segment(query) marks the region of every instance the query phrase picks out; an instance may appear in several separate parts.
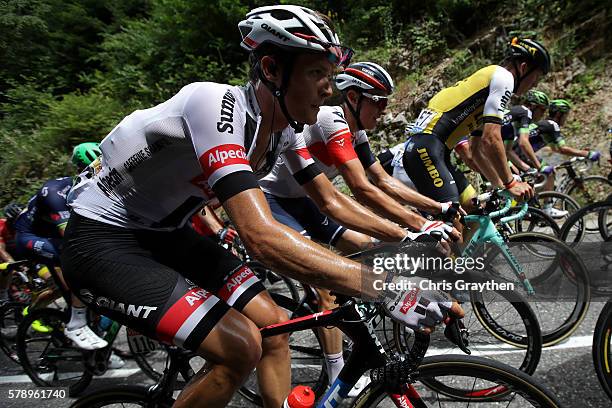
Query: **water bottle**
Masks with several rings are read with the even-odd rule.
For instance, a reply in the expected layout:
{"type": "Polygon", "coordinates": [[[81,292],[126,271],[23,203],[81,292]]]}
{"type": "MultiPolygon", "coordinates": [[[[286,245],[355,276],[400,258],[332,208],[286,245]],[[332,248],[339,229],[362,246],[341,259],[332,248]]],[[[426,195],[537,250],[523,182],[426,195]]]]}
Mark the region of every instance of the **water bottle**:
{"type": "Polygon", "coordinates": [[[295,386],[284,402],[282,406],[284,408],[313,408],[315,405],[315,393],[310,387],[306,386],[295,386]]]}

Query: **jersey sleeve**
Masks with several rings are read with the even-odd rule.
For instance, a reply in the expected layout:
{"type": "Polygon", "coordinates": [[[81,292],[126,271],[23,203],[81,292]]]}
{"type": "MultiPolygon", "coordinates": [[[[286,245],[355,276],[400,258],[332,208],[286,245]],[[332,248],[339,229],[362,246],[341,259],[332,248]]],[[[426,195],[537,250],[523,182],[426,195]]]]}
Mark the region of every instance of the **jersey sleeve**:
{"type": "Polygon", "coordinates": [[[70,214],[67,202],[67,195],[72,185],[71,179],[67,178],[61,181],[55,180],[45,183],[38,194],[38,201],[40,216],[47,218],[48,216],[48,221],[59,228],[63,228],[67,224],[70,214]]]}
{"type": "Polygon", "coordinates": [[[2,218],[0,218],[0,243],[6,243],[6,241],[5,236],[8,235],[8,228],[6,219],[2,218]]]}
{"type": "Polygon", "coordinates": [[[281,154],[281,156],[289,171],[300,185],[302,185],[308,182],[322,172],[316,164],[307,147],[302,133],[297,134],[290,129],[286,129],[285,132],[290,132],[289,135],[291,141],[281,154]]]}
{"type": "Polygon", "coordinates": [[[555,121],[549,120],[544,121],[545,125],[542,127],[541,131],[544,136],[545,143],[552,146],[556,147],[560,147],[565,145],[565,141],[560,131],[559,125],[555,121]]]}
{"type": "Polygon", "coordinates": [[[323,141],[326,147],[327,153],[334,166],[338,167],[343,164],[358,157],[352,143],[352,136],[348,124],[343,115],[341,108],[335,108],[337,109],[321,111],[318,116],[318,120],[317,124],[320,128],[322,132],[323,141]]]}
{"type": "Polygon", "coordinates": [[[354,150],[364,169],[368,169],[370,166],[376,162],[376,158],[371,149],[367,135],[367,133],[362,130],[357,132],[354,145],[354,150]]]}
{"type": "Polygon", "coordinates": [[[469,143],[469,136],[466,135],[466,136],[461,137],[457,142],[455,146],[455,148],[463,146],[469,143]]]}
{"type": "Polygon", "coordinates": [[[194,147],[196,156],[202,169],[204,177],[221,202],[225,201],[232,196],[245,190],[258,187],[257,181],[250,166],[244,144],[244,135],[246,111],[239,109],[239,97],[231,88],[222,85],[214,86],[201,86],[196,88],[187,100],[183,109],[183,121],[194,147]]]}
{"type": "Polygon", "coordinates": [[[502,124],[504,113],[512,95],[514,84],[514,79],[512,74],[507,70],[501,67],[497,67],[495,71],[493,71],[489,87],[489,94],[485,102],[483,113],[483,123],[487,123],[502,124]]]}

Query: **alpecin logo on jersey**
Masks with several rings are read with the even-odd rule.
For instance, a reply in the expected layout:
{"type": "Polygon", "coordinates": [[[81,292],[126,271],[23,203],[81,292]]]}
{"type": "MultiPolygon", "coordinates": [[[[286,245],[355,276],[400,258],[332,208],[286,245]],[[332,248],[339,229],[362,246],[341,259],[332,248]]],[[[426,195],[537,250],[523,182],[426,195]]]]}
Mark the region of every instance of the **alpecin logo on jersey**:
{"type": "Polygon", "coordinates": [[[220,114],[220,120],[216,123],[217,131],[221,132],[225,132],[233,134],[233,124],[234,108],[236,100],[234,96],[229,89],[224,95],[222,99],[220,114]]]}
{"type": "Polygon", "coordinates": [[[415,304],[419,290],[420,289],[416,288],[407,294],[403,301],[403,303],[400,309],[400,313],[407,314],[411,307],[415,304]]]}
{"type": "Polygon", "coordinates": [[[225,144],[223,145],[216,146],[204,153],[199,159],[206,178],[210,177],[214,172],[221,168],[226,166],[240,164],[249,165],[244,147],[237,144],[225,144]]]}

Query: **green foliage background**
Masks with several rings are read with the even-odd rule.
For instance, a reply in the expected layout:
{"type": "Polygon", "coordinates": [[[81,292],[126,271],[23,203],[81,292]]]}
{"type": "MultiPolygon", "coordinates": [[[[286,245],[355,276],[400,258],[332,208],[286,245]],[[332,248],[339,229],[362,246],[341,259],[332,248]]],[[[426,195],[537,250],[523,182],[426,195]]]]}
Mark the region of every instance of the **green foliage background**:
{"type": "MultiPolygon", "coordinates": [[[[246,55],[241,48],[237,24],[250,8],[274,3],[267,1],[221,0],[1,0],[0,8],[0,205],[15,200],[24,201],[45,179],[74,172],[67,164],[72,146],[83,141],[101,140],[124,116],[135,109],[151,106],[166,99],[192,81],[212,81],[237,84],[245,81],[247,76],[246,55]]],[[[359,60],[374,60],[389,68],[398,82],[418,83],[429,80],[431,71],[445,59],[451,57],[453,62],[440,72],[440,80],[447,83],[457,80],[485,64],[501,60],[505,43],[511,35],[523,34],[542,39],[553,51],[556,70],[562,70],[577,56],[596,67],[602,53],[580,53],[586,47],[609,40],[610,3],[597,0],[572,1],[536,0],[499,2],[491,0],[444,0],[424,2],[420,0],[356,0],[334,1],[313,0],[285,2],[301,4],[328,14],[334,19],[343,42],[355,49],[359,60]],[[603,15],[603,24],[588,24],[590,18],[603,15]]],[[[597,86],[597,70],[585,73],[567,93],[574,98],[587,98],[597,86]]]]}

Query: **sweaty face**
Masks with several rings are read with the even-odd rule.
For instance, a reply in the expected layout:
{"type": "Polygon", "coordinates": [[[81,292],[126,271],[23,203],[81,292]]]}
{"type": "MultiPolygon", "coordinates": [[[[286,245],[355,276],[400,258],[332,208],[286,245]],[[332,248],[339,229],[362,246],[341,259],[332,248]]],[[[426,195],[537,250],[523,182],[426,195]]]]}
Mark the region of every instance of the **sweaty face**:
{"type": "MultiPolygon", "coordinates": [[[[378,118],[384,113],[387,103],[387,99],[380,98],[377,102],[367,95],[362,95],[363,99],[361,105],[360,118],[361,122],[365,129],[370,130],[375,128],[378,118]]],[[[380,91],[374,91],[372,90],[365,93],[367,94],[387,97],[387,93],[380,91]]]]}
{"type": "Polygon", "coordinates": [[[310,125],[316,123],[318,113],[320,106],[324,104],[325,100],[332,95],[332,77],[334,72],[335,66],[329,62],[326,56],[322,53],[318,54],[302,54],[297,56],[294,65],[287,92],[285,96],[285,101],[289,113],[296,121],[310,125]]]}

